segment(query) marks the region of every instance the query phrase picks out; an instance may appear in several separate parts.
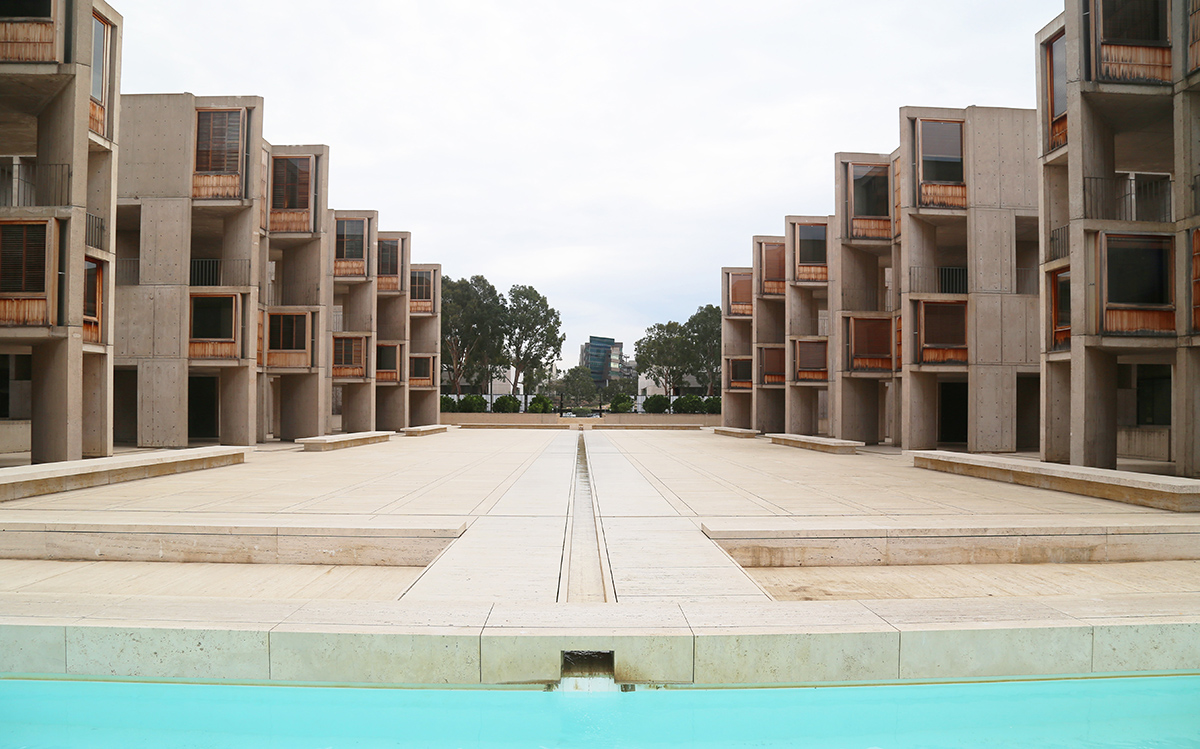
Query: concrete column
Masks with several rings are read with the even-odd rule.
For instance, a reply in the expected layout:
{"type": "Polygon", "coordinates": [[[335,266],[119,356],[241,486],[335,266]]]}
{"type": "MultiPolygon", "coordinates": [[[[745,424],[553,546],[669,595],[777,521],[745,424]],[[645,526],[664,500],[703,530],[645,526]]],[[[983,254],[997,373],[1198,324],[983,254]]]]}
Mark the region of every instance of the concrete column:
{"type": "Polygon", "coordinates": [[[1200,478],[1200,348],[1195,347],[1181,348],[1177,349],[1172,381],[1172,437],[1173,441],[1172,452],[1176,465],[1176,473],[1181,476],[1200,478]]]}
{"type": "Polygon", "coordinates": [[[1071,363],[1066,361],[1056,362],[1047,361],[1043,364],[1041,383],[1041,445],[1040,456],[1043,461],[1049,462],[1070,463],[1071,445],[1071,363]]]}
{"type": "Polygon", "coordinates": [[[937,375],[910,371],[905,373],[903,379],[904,395],[904,430],[902,439],[906,449],[919,450],[937,448],[937,426],[936,419],[938,404],[937,375]]]}
{"type": "Polygon", "coordinates": [[[82,338],[79,328],[72,328],[74,336],[46,341],[32,348],[31,413],[31,460],[34,464],[65,460],[77,460],[82,458],[82,383],[79,375],[83,366],[82,338]]]}
{"type": "Polygon", "coordinates": [[[818,399],[819,389],[814,387],[789,387],[788,391],[787,420],[785,426],[787,433],[806,435],[818,435],[818,399]]]}
{"type": "Polygon", "coordinates": [[[968,405],[968,452],[1015,452],[1016,377],[1012,367],[972,365],[968,369],[969,392],[968,405]]]}
{"type": "Polygon", "coordinates": [[[137,418],[138,436],[137,443],[139,447],[186,447],[188,443],[188,359],[145,359],[138,364],[138,411],[137,418]]]}
{"type": "Polygon", "coordinates": [[[879,440],[880,398],[880,387],[879,380],[872,378],[846,378],[841,379],[842,392],[840,420],[842,431],[840,438],[865,442],[869,444],[877,444],[879,440]]]}
{"type": "Polygon", "coordinates": [[[263,373],[251,372],[254,378],[256,391],[255,410],[255,438],[257,443],[265,442],[268,434],[270,399],[269,377],[263,373]]]}
{"type": "Polygon", "coordinates": [[[82,394],[82,453],[84,457],[102,457],[112,455],[113,449],[113,386],[112,357],[107,354],[85,353],[81,356],[83,361],[82,394]]]}
{"type": "Polygon", "coordinates": [[[321,391],[327,381],[320,373],[298,375],[280,375],[279,399],[280,417],[278,427],[278,437],[283,440],[293,440],[304,437],[318,436],[322,434],[322,411],[327,402],[321,396],[321,391]]]}
{"type": "Polygon", "coordinates": [[[220,442],[224,445],[252,446],[255,442],[257,409],[255,403],[256,379],[251,367],[228,367],[221,369],[219,381],[220,413],[220,442]]]}
{"type": "Polygon", "coordinates": [[[343,398],[342,405],[342,432],[348,432],[375,431],[375,408],[374,387],[373,383],[357,383],[342,385],[343,398]]]}
{"type": "Polygon", "coordinates": [[[1071,398],[1071,464],[1111,469],[1116,467],[1117,421],[1117,356],[1092,347],[1077,346],[1073,354],[1071,398]]]}
{"type": "Polygon", "coordinates": [[[407,396],[406,389],[403,385],[391,386],[383,386],[375,385],[376,411],[376,429],[384,431],[401,431],[407,427],[407,396]]]}

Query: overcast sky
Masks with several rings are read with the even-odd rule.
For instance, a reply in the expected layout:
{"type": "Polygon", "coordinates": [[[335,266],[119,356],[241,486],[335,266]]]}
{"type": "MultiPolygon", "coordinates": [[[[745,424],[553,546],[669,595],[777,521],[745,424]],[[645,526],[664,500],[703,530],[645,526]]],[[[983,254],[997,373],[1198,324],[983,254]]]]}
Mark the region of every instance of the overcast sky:
{"type": "Polygon", "coordinates": [[[719,304],[719,267],[750,264],[750,237],[781,232],[785,214],[831,214],[835,151],[889,152],[897,146],[899,106],[1034,106],[1034,33],[1063,10],[1063,0],[1009,0],[1001,5],[964,0],[725,1],[418,0],[208,0],[201,6],[169,0],[110,0],[125,19],[122,83],[124,93],[188,91],[198,95],[263,95],[265,137],[274,144],[323,143],[331,147],[330,206],[343,209],[378,209],[382,229],[413,231],[414,262],[439,262],[449,278],[484,274],[501,292],[518,283],[536,286],[563,315],[566,366],[576,364],[579,344],[591,335],[616,337],[632,356],[633,343],[652,323],[687,319],[701,304],[719,304]]]}

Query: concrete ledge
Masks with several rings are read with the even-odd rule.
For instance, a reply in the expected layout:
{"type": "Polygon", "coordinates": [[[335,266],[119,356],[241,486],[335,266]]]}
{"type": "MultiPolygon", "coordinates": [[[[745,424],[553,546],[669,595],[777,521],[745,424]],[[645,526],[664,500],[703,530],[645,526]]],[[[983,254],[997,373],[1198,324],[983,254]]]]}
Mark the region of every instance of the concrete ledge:
{"type": "Polygon", "coordinates": [[[609,424],[599,423],[591,426],[591,429],[600,430],[687,430],[698,431],[702,429],[701,425],[679,424],[609,424]]]}
{"type": "Polygon", "coordinates": [[[461,429],[551,429],[570,430],[575,429],[575,425],[566,423],[562,424],[556,423],[537,423],[529,422],[527,423],[495,423],[461,424],[457,426],[461,429]]]}
{"type": "Polygon", "coordinates": [[[69,561],[128,561],[389,566],[426,566],[466,529],[466,522],[444,521],[410,522],[407,527],[332,527],[293,525],[272,525],[247,516],[235,525],[195,525],[187,523],[139,523],[127,513],[107,523],[0,521],[0,558],[69,561]]]}
{"type": "Polygon", "coordinates": [[[295,439],[296,444],[303,445],[305,451],[327,451],[348,448],[389,441],[394,432],[384,431],[376,431],[372,432],[360,432],[326,435],[295,439]]]}
{"type": "Polygon", "coordinates": [[[745,429],[729,427],[716,427],[713,432],[719,435],[740,438],[747,438],[751,439],[756,437],[760,432],[750,429],[745,429]]]}
{"type": "Polygon", "coordinates": [[[835,454],[844,454],[853,455],[857,453],[857,448],[865,446],[864,442],[836,439],[816,436],[789,434],[770,434],[766,435],[774,444],[800,448],[835,454]]]}
{"type": "Polygon", "coordinates": [[[0,673],[197,679],[234,682],[361,684],[556,684],[563,650],[612,650],[617,682],[645,684],[748,685],[794,685],[944,679],[960,680],[1148,672],[1183,672],[1200,670],[1200,619],[1194,594],[1172,596],[1180,615],[1144,615],[1115,620],[1099,610],[1139,606],[1136,594],[1085,600],[1091,614],[1073,597],[875,601],[768,602],[761,604],[559,604],[561,612],[550,616],[539,606],[496,605],[511,621],[492,622],[490,603],[446,602],[434,606],[392,601],[330,601],[222,599],[176,598],[164,607],[153,597],[88,597],[90,613],[68,617],[32,613],[30,607],[60,606],[11,593],[2,595],[9,614],[0,625],[0,673]]]}
{"type": "Polygon", "coordinates": [[[28,497],[130,481],[157,476],[180,473],[243,463],[247,454],[253,451],[252,447],[213,446],[209,447],[127,454],[116,456],[0,469],[0,502],[28,497]]]}
{"type": "Polygon", "coordinates": [[[1178,512],[1200,512],[1200,480],[1070,465],[1066,465],[999,456],[966,454],[941,451],[910,451],[915,467],[1083,495],[1178,512]]]}
{"type": "Polygon", "coordinates": [[[445,433],[448,429],[448,425],[429,425],[409,427],[404,430],[404,435],[409,437],[416,436],[426,436],[434,434],[445,433]]]}

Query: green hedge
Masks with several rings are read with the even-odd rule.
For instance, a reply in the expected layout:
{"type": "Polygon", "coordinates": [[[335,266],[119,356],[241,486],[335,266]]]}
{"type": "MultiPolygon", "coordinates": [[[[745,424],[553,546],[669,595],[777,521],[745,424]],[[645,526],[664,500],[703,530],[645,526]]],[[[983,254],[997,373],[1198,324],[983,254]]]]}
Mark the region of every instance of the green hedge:
{"type": "Polygon", "coordinates": [[[554,413],[554,407],[553,401],[545,395],[539,394],[534,397],[529,403],[526,410],[527,413],[554,413]]]}
{"type": "Polygon", "coordinates": [[[515,397],[511,395],[502,395],[497,398],[492,405],[492,413],[516,413],[520,411],[520,401],[515,397]]]}
{"type": "Polygon", "coordinates": [[[647,397],[643,403],[643,409],[646,413],[659,414],[665,413],[669,407],[671,403],[670,399],[664,395],[657,394],[647,397]]]}
{"type": "Polygon", "coordinates": [[[463,397],[459,400],[458,407],[459,412],[466,413],[483,413],[487,411],[487,403],[486,399],[479,395],[471,394],[463,397]]]}
{"type": "Polygon", "coordinates": [[[453,413],[458,411],[458,406],[457,402],[453,397],[446,395],[442,395],[440,399],[440,411],[443,413],[453,413]]]}
{"type": "Polygon", "coordinates": [[[722,402],[720,396],[710,396],[704,401],[705,413],[710,414],[722,414],[722,402]]]}
{"type": "Polygon", "coordinates": [[[704,402],[702,398],[693,394],[689,394],[677,398],[672,405],[672,411],[677,414],[697,414],[704,412],[704,402]]]}

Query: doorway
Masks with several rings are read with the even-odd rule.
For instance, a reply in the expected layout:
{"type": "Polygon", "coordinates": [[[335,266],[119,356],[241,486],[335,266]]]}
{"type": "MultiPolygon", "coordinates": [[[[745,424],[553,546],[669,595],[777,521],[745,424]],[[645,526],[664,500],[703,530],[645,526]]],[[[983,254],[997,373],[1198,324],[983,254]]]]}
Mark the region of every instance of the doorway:
{"type": "Polygon", "coordinates": [[[214,440],[219,438],[219,378],[215,376],[190,376],[188,380],[188,440],[214,440]]]}
{"type": "Polygon", "coordinates": [[[946,444],[965,445],[967,441],[968,382],[964,381],[938,382],[938,442],[946,444]]]}

